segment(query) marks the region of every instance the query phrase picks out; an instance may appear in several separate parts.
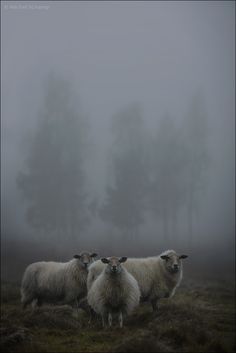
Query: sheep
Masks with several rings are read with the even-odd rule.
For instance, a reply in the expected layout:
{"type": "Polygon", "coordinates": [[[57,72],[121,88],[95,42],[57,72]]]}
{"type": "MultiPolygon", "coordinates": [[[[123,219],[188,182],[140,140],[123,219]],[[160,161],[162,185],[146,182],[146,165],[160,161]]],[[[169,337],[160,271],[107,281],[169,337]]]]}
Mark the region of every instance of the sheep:
{"type": "MultiPolygon", "coordinates": [[[[137,281],[141,292],[141,301],[146,301],[151,303],[154,312],[158,311],[158,300],[162,298],[168,298],[173,296],[177,287],[178,287],[181,281],[183,272],[181,259],[187,258],[187,255],[179,255],[173,250],[167,250],[158,256],[143,258],[129,258],[124,266],[137,281]]],[[[94,281],[102,271],[104,266],[100,261],[96,261],[90,266],[87,282],[87,288],[90,289],[94,281]]]]}
{"type": "Polygon", "coordinates": [[[120,258],[114,257],[102,258],[100,262],[101,264],[105,264],[103,270],[93,283],[88,293],[87,300],[88,298],[88,303],[94,311],[102,317],[103,328],[105,325],[105,318],[108,317],[108,323],[110,328],[112,325],[113,314],[118,314],[120,327],[123,328],[123,315],[127,315],[131,313],[134,308],[138,306],[140,298],[140,292],[138,284],[134,277],[120,264],[123,263],[127,260],[127,257],[122,257],[120,258]]]}
{"type": "Polygon", "coordinates": [[[21,287],[21,300],[23,308],[30,304],[40,306],[45,302],[48,303],[69,304],[76,303],[78,308],[78,301],[87,294],[87,288],[86,283],[88,271],[88,267],[97,255],[96,253],[81,252],[79,255],[74,255],[74,259],[66,263],[52,262],[38,262],[30,264],[26,269],[23,276],[21,287]]]}

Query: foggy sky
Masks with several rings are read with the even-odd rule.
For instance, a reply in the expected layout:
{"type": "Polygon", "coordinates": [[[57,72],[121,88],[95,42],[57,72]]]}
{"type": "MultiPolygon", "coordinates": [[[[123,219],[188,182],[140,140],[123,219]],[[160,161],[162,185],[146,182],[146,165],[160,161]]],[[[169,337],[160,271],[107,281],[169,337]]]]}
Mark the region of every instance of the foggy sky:
{"type": "Polygon", "coordinates": [[[91,160],[91,173],[89,177],[95,193],[102,196],[106,182],[107,151],[111,138],[109,130],[111,116],[130,102],[138,101],[142,104],[146,124],[151,128],[157,126],[159,120],[167,112],[176,119],[180,121],[186,113],[188,104],[197,88],[205,93],[210,128],[209,133],[209,148],[212,160],[209,175],[209,183],[199,218],[199,234],[214,240],[214,244],[228,243],[228,248],[232,248],[234,231],[234,190],[235,72],[235,3],[230,1],[218,2],[185,2],[91,2],[42,2],[33,4],[49,5],[49,9],[10,8],[10,5],[28,4],[24,2],[2,2],[2,178],[2,226],[5,231],[11,228],[13,222],[19,232],[4,234],[5,237],[15,236],[20,237],[31,232],[25,223],[21,197],[16,186],[16,176],[19,170],[23,170],[27,151],[27,140],[34,129],[43,95],[43,81],[50,70],[60,74],[72,81],[80,98],[80,107],[90,118],[93,140],[96,147],[91,160]]]}

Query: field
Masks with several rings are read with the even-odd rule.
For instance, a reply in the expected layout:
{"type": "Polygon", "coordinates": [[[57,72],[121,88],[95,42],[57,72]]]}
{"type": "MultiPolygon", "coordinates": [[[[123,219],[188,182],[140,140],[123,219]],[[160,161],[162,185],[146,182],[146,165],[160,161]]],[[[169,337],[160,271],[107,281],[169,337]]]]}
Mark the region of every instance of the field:
{"type": "Polygon", "coordinates": [[[33,311],[30,307],[24,311],[21,309],[19,291],[19,286],[12,283],[2,283],[1,308],[1,351],[10,352],[235,352],[235,315],[234,282],[227,280],[194,280],[188,281],[184,280],[173,298],[168,300],[164,299],[160,302],[160,308],[158,313],[155,317],[149,305],[141,305],[134,314],[125,320],[125,327],[121,329],[115,326],[111,329],[101,327],[100,320],[89,325],[87,314],[81,310],[78,315],[75,309],[68,306],[44,306],[33,311]]]}

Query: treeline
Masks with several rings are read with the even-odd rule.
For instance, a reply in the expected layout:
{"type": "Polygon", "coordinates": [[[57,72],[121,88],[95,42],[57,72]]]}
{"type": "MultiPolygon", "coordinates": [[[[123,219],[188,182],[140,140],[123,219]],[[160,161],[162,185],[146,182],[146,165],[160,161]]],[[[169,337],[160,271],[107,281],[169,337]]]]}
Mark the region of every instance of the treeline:
{"type": "Polygon", "coordinates": [[[131,104],[112,116],[110,129],[112,141],[109,151],[106,192],[103,200],[98,200],[89,193],[89,184],[86,175],[86,162],[91,157],[93,141],[91,141],[89,119],[81,110],[76,94],[69,82],[51,73],[45,82],[44,97],[38,119],[38,126],[32,139],[25,163],[25,169],[20,171],[17,177],[17,184],[25,200],[26,216],[27,222],[34,230],[38,237],[55,239],[63,243],[70,241],[76,245],[82,233],[98,218],[117,232],[120,237],[133,240],[138,236],[140,227],[151,217],[163,231],[156,237],[163,237],[167,243],[171,243],[172,237],[178,236],[179,222],[180,215],[185,221],[185,225],[190,244],[194,238],[193,217],[199,206],[199,200],[206,185],[206,173],[209,160],[207,144],[208,134],[206,104],[202,92],[196,93],[186,110],[186,114],[180,122],[170,115],[159,117],[159,123],[156,129],[151,131],[145,123],[145,118],[140,104],[131,104]]]}

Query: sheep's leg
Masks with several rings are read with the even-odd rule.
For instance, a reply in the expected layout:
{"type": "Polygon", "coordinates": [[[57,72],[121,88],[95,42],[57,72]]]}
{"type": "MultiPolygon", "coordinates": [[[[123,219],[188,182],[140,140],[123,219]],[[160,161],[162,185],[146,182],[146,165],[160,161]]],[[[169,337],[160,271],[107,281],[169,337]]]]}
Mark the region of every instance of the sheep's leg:
{"type": "Polygon", "coordinates": [[[24,309],[25,310],[27,306],[31,303],[32,303],[33,299],[29,298],[31,299],[29,299],[22,301],[22,309],[24,309]]]}
{"type": "Polygon", "coordinates": [[[27,306],[33,302],[35,298],[33,294],[29,294],[27,295],[24,293],[23,293],[21,298],[22,308],[22,309],[26,309],[27,306]]]}
{"type": "Polygon", "coordinates": [[[89,306],[89,319],[88,324],[90,325],[95,317],[96,319],[97,317],[97,316],[94,310],[89,306]]]}
{"type": "Polygon", "coordinates": [[[89,308],[89,318],[88,325],[91,325],[92,321],[92,310],[93,309],[89,308]]]}
{"type": "Polygon", "coordinates": [[[102,316],[102,325],[104,329],[105,327],[105,320],[103,314],[102,316]]]}
{"type": "Polygon", "coordinates": [[[109,327],[112,327],[112,315],[109,311],[108,317],[108,321],[109,327]]]}
{"type": "Polygon", "coordinates": [[[38,304],[38,299],[36,298],[32,301],[31,305],[33,310],[35,310],[37,308],[38,304]]]}
{"type": "Polygon", "coordinates": [[[43,301],[39,298],[37,298],[37,307],[41,307],[43,303],[43,301]]]}
{"type": "Polygon", "coordinates": [[[79,308],[83,310],[88,314],[90,314],[90,307],[87,301],[87,298],[81,298],[83,299],[78,298],[77,301],[78,299],[78,304],[79,308]]]}
{"type": "Polygon", "coordinates": [[[121,311],[119,314],[119,325],[121,329],[123,326],[123,315],[121,311]]]}
{"type": "Polygon", "coordinates": [[[155,311],[155,314],[158,310],[158,303],[156,302],[158,302],[157,298],[155,298],[151,300],[152,308],[154,313],[155,311]]]}
{"type": "Polygon", "coordinates": [[[76,303],[77,317],[78,319],[79,317],[79,301],[77,297],[75,301],[76,303]]]}

